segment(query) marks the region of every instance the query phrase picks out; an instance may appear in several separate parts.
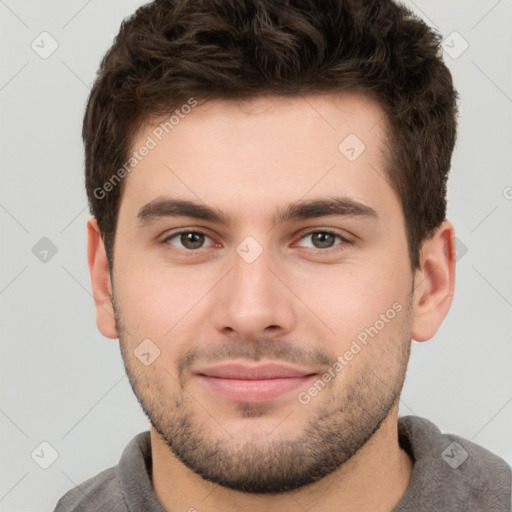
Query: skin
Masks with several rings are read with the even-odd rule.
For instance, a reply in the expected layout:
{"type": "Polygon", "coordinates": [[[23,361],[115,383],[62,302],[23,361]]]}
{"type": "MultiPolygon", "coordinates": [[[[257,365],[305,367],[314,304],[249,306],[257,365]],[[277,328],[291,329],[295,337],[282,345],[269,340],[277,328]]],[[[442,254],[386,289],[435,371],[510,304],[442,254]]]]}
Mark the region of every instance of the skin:
{"type": "MultiPolygon", "coordinates": [[[[407,490],[414,461],[399,447],[397,435],[398,397],[404,380],[411,342],[431,339],[450,308],[454,284],[454,229],[447,220],[422,244],[419,269],[411,271],[404,221],[399,199],[389,184],[385,171],[386,131],[383,112],[377,104],[360,95],[345,93],[289,98],[264,97],[242,103],[215,100],[194,108],[143,160],[125,180],[116,234],[113,270],[110,274],[100,231],[94,217],[88,221],[88,256],[99,330],[108,338],[119,338],[125,365],[135,393],[152,422],[153,486],[165,509],[206,511],[257,510],[391,511],[407,490]],[[193,372],[210,361],[281,361],[300,366],[321,377],[366,327],[373,326],[395,303],[402,307],[306,405],[297,400],[299,391],[308,392],[312,383],[261,404],[237,402],[214,391],[193,372]],[[292,202],[341,197],[369,206],[377,215],[335,215],[273,222],[272,216],[292,202]],[[192,201],[215,208],[231,218],[229,224],[183,216],[164,216],[143,224],[136,217],[142,206],[162,197],[192,201]],[[256,491],[258,477],[271,474],[273,481],[285,472],[309,468],[308,449],[324,459],[316,481],[270,494],[256,491]],[[365,143],[364,153],[350,162],[337,147],[351,133],[365,143]],[[148,367],[135,358],[134,349],[148,338],[161,353],[148,367]],[[242,258],[235,249],[250,235],[263,250],[251,264],[242,258]],[[189,249],[175,231],[183,228],[207,234],[202,247],[189,249]],[[344,238],[327,238],[332,244],[318,246],[318,233],[328,229],[344,238]],[[237,480],[254,479],[254,489],[236,490],[237,480]]],[[[141,127],[132,148],[143,146],[155,125],[141,127]]]]}

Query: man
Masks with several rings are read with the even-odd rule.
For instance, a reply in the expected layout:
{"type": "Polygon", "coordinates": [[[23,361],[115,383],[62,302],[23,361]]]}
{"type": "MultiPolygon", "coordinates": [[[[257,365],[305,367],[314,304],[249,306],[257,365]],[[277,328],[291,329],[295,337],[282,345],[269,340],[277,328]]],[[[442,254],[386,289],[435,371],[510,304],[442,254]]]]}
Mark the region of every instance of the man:
{"type": "Polygon", "coordinates": [[[137,435],[126,448],[119,463],[65,494],[55,511],[113,510],[118,511],[335,511],[510,511],[510,469],[503,460],[467,440],[440,432],[430,421],[415,417],[398,418],[398,405],[412,342],[432,339],[449,310],[454,288],[454,229],[446,219],[446,181],[456,134],[457,95],[440,54],[440,38],[406,8],[390,1],[214,0],[208,2],[158,0],[143,7],[122,24],[119,34],[103,61],[88,102],[83,129],[86,160],[86,186],[93,216],[88,223],[88,257],[99,329],[107,338],[118,338],[132,388],[151,423],[150,431],[137,435]]]}

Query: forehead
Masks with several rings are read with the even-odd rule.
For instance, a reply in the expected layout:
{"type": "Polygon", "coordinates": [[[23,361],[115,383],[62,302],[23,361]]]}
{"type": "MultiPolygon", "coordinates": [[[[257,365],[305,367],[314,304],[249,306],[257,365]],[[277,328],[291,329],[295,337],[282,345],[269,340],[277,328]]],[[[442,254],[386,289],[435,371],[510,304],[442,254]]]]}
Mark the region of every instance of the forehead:
{"type": "MultiPolygon", "coordinates": [[[[292,131],[294,138],[312,138],[315,132],[326,135],[326,142],[330,144],[333,139],[326,134],[341,136],[348,130],[371,144],[385,135],[386,118],[384,112],[377,102],[363,93],[350,92],[303,95],[290,97],[269,95],[243,100],[214,99],[198,106],[196,100],[190,99],[168,115],[152,119],[150,124],[141,125],[134,146],[148,135],[153,135],[159,142],[168,135],[181,133],[185,136],[191,135],[194,130],[198,133],[202,130],[210,132],[207,140],[215,140],[215,133],[209,130],[215,127],[221,137],[236,140],[250,134],[261,134],[262,129],[269,134],[285,127],[290,129],[286,132],[280,132],[279,142],[287,144],[293,141],[286,136],[292,131]],[[197,106],[189,107],[192,102],[197,106]]],[[[272,148],[272,139],[268,136],[264,141],[267,148],[272,148]]],[[[255,144],[260,140],[254,139],[255,144]]]]}
{"type": "Polygon", "coordinates": [[[244,202],[259,201],[262,209],[272,196],[274,202],[291,202],[309,194],[324,194],[341,185],[343,195],[354,197],[364,195],[365,189],[389,187],[384,169],[386,146],[385,117],[383,111],[376,102],[361,94],[345,93],[287,97],[267,96],[243,101],[217,100],[178,110],[141,127],[133,143],[131,154],[144,152],[145,156],[139,160],[127,177],[122,202],[133,203],[134,207],[164,194],[226,205],[244,207],[244,202]]]}

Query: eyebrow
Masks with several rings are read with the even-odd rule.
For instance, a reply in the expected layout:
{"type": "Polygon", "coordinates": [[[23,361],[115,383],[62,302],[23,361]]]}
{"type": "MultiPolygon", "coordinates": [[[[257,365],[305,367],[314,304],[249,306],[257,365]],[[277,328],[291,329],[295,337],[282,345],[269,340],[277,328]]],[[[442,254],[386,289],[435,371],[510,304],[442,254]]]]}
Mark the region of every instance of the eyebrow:
{"type": "MultiPolygon", "coordinates": [[[[341,216],[378,218],[377,212],[372,208],[351,198],[341,197],[333,197],[326,199],[299,201],[290,204],[280,210],[273,216],[272,223],[277,224],[292,221],[328,216],[341,216]]],[[[166,198],[158,198],[142,206],[138,211],[137,218],[140,226],[144,226],[160,218],[184,216],[223,224],[227,226],[233,223],[233,218],[220,210],[194,201],[166,198]]]]}

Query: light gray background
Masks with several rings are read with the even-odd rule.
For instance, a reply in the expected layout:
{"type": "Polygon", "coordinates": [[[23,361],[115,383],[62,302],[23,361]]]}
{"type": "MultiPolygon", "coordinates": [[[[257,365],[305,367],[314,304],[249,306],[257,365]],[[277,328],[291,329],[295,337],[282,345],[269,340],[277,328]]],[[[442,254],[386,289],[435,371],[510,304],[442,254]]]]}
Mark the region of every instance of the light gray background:
{"type": "MultiPolygon", "coordinates": [[[[64,491],[116,463],[127,441],[149,426],[124,376],[117,341],[104,339],[97,330],[86,261],[86,221],[88,217],[83,181],[83,157],[80,133],[85,100],[100,61],[119,28],[121,20],[143,2],[132,0],[76,0],[28,1],[0,0],[1,67],[0,84],[1,132],[1,161],[0,222],[2,235],[0,284],[1,326],[1,388],[0,417],[2,474],[0,484],[0,511],[50,511],[64,491]],[[59,251],[44,264],[31,251],[42,237],[48,237],[59,251]],[[30,47],[33,40],[42,52],[51,48],[48,36],[38,36],[47,30],[60,46],[45,60],[30,47]],[[38,446],[46,440],[59,454],[49,469],[42,469],[31,457],[31,452],[39,463],[50,462],[51,450],[38,446]]],[[[420,0],[406,3],[447,38],[447,60],[461,97],[460,129],[449,186],[449,217],[454,223],[460,240],[456,295],[450,314],[434,340],[415,344],[401,405],[401,414],[416,414],[433,420],[441,429],[471,439],[512,462],[511,428],[512,424],[512,285],[512,122],[512,0],[478,0],[420,0]],[[460,56],[464,43],[454,30],[470,45],[460,56]]]]}

